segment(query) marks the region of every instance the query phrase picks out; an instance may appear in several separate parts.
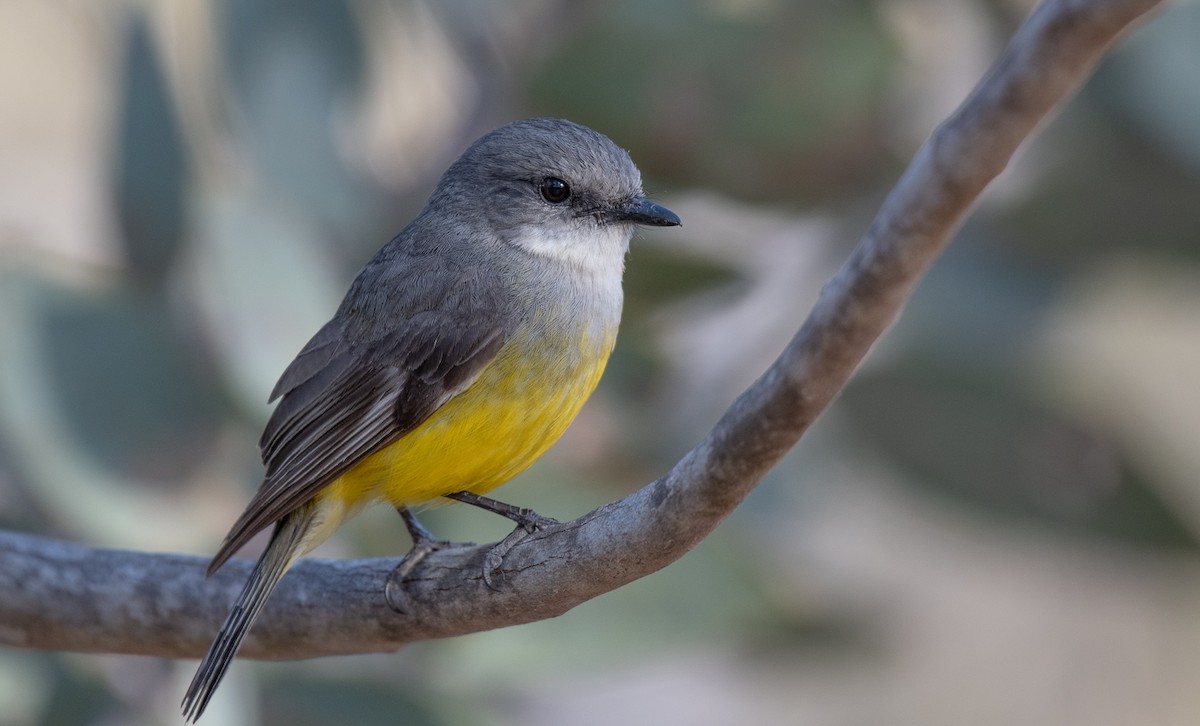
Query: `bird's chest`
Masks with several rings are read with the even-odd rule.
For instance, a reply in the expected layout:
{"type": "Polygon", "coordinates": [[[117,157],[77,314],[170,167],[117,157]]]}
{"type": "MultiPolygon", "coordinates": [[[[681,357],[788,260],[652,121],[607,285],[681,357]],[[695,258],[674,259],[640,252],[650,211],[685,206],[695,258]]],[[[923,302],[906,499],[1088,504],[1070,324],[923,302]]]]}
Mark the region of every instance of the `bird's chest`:
{"type": "Polygon", "coordinates": [[[471,386],[441,407],[426,422],[373,460],[369,477],[379,489],[379,497],[400,505],[418,503],[456,491],[466,490],[482,494],[506,482],[532,464],[561,436],[597,385],[615,341],[619,308],[605,316],[571,314],[556,320],[551,310],[545,309],[543,319],[532,318],[516,330],[509,341],[471,386]]]}

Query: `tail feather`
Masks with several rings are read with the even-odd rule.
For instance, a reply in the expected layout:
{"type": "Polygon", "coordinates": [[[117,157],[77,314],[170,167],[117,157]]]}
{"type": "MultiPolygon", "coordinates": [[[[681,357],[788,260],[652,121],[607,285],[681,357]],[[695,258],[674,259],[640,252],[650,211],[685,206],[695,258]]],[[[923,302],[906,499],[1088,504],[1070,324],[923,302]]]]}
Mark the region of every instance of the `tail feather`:
{"type": "Polygon", "coordinates": [[[309,508],[303,508],[277,523],[270,542],[254,569],[194,676],[182,702],[182,709],[185,721],[195,722],[200,717],[232,661],[249,630],[259,615],[269,596],[284,574],[302,553],[301,548],[312,519],[309,508]]]}

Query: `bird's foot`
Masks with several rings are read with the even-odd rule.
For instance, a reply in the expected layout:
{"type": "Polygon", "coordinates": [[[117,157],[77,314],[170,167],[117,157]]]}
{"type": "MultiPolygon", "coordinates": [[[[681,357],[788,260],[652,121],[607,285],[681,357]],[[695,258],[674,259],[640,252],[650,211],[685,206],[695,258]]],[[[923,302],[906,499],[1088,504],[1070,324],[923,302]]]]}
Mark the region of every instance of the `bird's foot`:
{"type": "Polygon", "coordinates": [[[519,507],[464,491],[446,495],[451,499],[478,507],[505,517],[515,522],[517,526],[511,533],[489,550],[484,559],[482,570],[483,581],[489,588],[496,591],[500,589],[498,579],[503,577],[502,567],[505,556],[521,541],[534,532],[559,524],[558,520],[540,515],[530,509],[519,507]]]}
{"type": "Polygon", "coordinates": [[[404,590],[404,583],[422,561],[432,553],[452,545],[449,541],[436,539],[416,518],[409,509],[402,507],[398,509],[413,542],[413,546],[393,571],[388,579],[385,591],[385,596],[390,607],[397,612],[404,613],[408,610],[407,605],[408,597],[404,590]]]}

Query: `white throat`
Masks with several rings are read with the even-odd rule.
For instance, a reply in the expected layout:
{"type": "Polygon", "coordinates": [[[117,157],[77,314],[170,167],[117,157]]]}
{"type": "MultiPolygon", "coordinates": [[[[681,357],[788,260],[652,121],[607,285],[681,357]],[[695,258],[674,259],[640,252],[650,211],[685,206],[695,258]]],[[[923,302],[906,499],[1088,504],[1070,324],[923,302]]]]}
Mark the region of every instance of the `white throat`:
{"type": "Polygon", "coordinates": [[[538,257],[555,261],[584,273],[588,273],[603,280],[614,280],[619,285],[633,229],[624,223],[598,226],[582,226],[574,228],[550,230],[543,227],[533,226],[523,231],[512,240],[523,249],[538,257]]]}

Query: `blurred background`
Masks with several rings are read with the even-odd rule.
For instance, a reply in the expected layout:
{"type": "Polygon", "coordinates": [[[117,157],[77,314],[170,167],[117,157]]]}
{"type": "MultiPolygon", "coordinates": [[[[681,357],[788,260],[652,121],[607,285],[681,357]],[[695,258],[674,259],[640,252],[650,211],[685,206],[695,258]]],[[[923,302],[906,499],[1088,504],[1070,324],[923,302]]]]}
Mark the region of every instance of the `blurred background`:
{"type": "MultiPolygon", "coordinates": [[[[418,211],[441,171],[476,137],[498,124],[529,115],[564,116],[601,130],[633,153],[651,195],[683,216],[684,228],[642,233],[629,256],[623,336],[599,390],[562,442],[500,497],[557,518],[573,518],[661,476],[784,346],[924,136],[966,95],[1031,6],[1026,0],[508,2],[4,0],[0,15],[0,527],[106,547],[210,554],[261,478],[256,442],[276,375],[335,308],[356,270],[418,211]]],[[[207,724],[872,724],[1194,724],[1200,716],[1200,52],[1200,1],[1179,2],[1135,32],[997,182],[836,405],[727,522],[678,564],[548,622],[413,646],[395,654],[235,666],[204,718],[207,724]]],[[[0,724],[174,724],[193,661],[0,650],[0,724]]],[[[330,557],[401,555],[409,544],[393,511],[365,513],[320,551],[330,557]]],[[[450,506],[426,517],[439,536],[486,542],[507,533],[502,519],[450,506]]]]}

